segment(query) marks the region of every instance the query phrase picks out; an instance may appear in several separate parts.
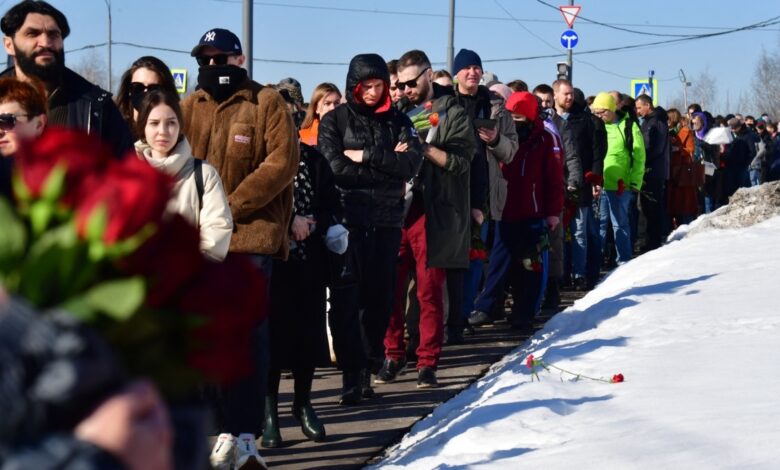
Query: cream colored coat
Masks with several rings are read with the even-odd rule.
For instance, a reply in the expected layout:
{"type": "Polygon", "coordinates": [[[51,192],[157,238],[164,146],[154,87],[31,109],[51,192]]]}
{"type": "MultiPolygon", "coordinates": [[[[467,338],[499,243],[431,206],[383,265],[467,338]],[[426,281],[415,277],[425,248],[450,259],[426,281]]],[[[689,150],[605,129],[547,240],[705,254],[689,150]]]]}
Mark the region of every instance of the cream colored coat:
{"type": "Polygon", "coordinates": [[[195,181],[194,160],[188,140],[185,138],[172,150],[170,155],[162,159],[153,158],[149,146],[139,141],[135,144],[138,155],[143,158],[152,166],[175,179],[175,185],[168,207],[168,212],[180,214],[198,228],[200,233],[200,249],[205,256],[216,261],[222,261],[228,253],[233,227],[233,223],[230,209],[221,180],[215,168],[204,162],[202,169],[204,186],[203,205],[199,208],[197,187],[195,181]]]}

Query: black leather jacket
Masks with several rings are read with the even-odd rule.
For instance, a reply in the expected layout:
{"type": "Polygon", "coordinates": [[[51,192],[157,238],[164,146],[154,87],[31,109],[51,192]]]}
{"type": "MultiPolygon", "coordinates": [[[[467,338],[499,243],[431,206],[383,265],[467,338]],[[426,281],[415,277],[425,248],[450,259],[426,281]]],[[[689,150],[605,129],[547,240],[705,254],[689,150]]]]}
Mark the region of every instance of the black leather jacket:
{"type": "MultiPolygon", "coordinates": [[[[113,101],[111,93],[93,84],[68,68],[64,68],[61,92],[66,93],[67,107],[67,122],[59,122],[49,121],[49,125],[54,125],[82,129],[89,134],[98,136],[112,148],[115,156],[120,157],[133,150],[133,144],[134,140],[126,122],[113,101]]],[[[12,67],[0,73],[0,77],[15,77],[15,69],[12,67]]]]}

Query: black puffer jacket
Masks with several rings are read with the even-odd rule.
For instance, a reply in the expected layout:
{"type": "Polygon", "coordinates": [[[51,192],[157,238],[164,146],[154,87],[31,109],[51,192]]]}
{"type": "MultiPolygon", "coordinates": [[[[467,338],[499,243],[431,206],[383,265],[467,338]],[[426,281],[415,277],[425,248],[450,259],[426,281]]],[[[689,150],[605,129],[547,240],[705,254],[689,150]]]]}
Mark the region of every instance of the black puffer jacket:
{"type": "Polygon", "coordinates": [[[388,227],[402,227],[404,184],[414,177],[421,165],[422,151],[410,119],[389,104],[389,75],[384,59],[377,54],[361,54],[353,58],[349,67],[346,86],[347,103],[326,114],[320,123],[318,138],[318,148],[328,161],[333,171],[337,188],[340,194],[343,211],[343,224],[350,225],[388,227]],[[373,78],[382,79],[385,84],[385,97],[373,108],[355,100],[354,92],[359,82],[373,78]],[[355,163],[343,154],[346,149],[363,150],[363,162],[355,163]],[[408,152],[395,152],[394,148],[400,140],[409,141],[408,152]]]}
{"type": "Polygon", "coordinates": [[[641,125],[646,151],[646,158],[645,167],[646,169],[645,178],[669,179],[670,157],[670,142],[668,128],[668,117],[666,111],[660,106],[653,109],[653,111],[645,117],[641,125]]]}

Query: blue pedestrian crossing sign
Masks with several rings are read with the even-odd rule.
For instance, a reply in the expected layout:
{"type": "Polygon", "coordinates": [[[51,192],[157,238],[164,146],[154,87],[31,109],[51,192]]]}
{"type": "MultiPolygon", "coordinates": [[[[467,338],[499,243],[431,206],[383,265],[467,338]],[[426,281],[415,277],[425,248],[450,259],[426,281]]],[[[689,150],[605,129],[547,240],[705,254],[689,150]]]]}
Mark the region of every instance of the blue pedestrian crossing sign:
{"type": "Polygon", "coordinates": [[[657,107],[658,97],[658,79],[653,79],[651,89],[648,79],[636,79],[631,81],[631,85],[630,92],[632,97],[635,98],[643,94],[650,96],[653,100],[653,105],[657,107]]]}
{"type": "Polygon", "coordinates": [[[184,94],[187,89],[187,69],[170,69],[173,77],[177,92],[180,94],[184,94]]]}
{"type": "Polygon", "coordinates": [[[573,49],[577,45],[578,41],[578,35],[571,29],[570,29],[563,32],[560,37],[560,41],[563,47],[567,49],[573,49]]]}

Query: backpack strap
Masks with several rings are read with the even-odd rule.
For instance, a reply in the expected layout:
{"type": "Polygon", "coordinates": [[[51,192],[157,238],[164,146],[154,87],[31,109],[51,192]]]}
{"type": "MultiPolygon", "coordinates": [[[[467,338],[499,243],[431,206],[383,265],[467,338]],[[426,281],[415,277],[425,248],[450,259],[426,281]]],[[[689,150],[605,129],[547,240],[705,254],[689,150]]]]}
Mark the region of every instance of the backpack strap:
{"type": "Polygon", "coordinates": [[[203,171],[203,161],[199,159],[195,158],[194,161],[194,171],[196,188],[198,196],[198,209],[200,210],[203,205],[203,198],[205,190],[204,186],[203,171]]]}

